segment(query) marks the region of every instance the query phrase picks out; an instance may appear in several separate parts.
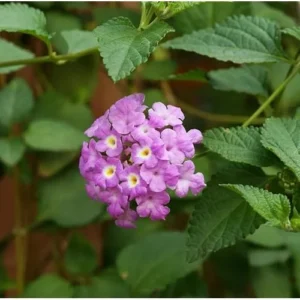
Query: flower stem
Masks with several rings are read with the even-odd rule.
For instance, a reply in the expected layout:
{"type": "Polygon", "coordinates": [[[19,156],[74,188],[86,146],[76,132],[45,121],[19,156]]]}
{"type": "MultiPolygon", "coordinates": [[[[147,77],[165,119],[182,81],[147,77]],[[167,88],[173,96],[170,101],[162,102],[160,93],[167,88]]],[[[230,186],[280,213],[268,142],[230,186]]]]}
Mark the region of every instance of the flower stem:
{"type": "Polygon", "coordinates": [[[245,127],[246,127],[255,121],[258,116],[277,98],[285,88],[287,85],[294,77],[298,72],[300,68],[300,62],[298,62],[295,66],[292,71],[289,75],[278,87],[270,96],[266,101],[262,103],[260,107],[244,122],[242,126],[245,127]]]}
{"type": "Polygon", "coordinates": [[[91,48],[86,50],[75,53],[66,54],[60,55],[54,55],[53,51],[52,54],[46,56],[38,57],[27,59],[16,60],[4,62],[0,63],[0,68],[5,67],[21,65],[26,65],[43,63],[50,62],[60,64],[62,64],[68,61],[73,60],[78,58],[95,52],[98,51],[98,48],[91,48]]]}

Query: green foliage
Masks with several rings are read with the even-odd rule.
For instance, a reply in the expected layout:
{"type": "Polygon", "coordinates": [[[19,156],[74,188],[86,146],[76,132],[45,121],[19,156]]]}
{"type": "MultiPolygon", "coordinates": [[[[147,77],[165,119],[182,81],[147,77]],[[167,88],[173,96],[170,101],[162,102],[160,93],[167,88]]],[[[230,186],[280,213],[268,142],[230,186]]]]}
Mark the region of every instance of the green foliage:
{"type": "Polygon", "coordinates": [[[276,249],[267,250],[263,249],[255,249],[257,250],[252,250],[250,251],[248,256],[250,265],[256,267],[261,267],[277,263],[284,263],[289,259],[290,255],[291,255],[289,251],[285,249],[276,250],[276,249]]]}
{"type": "Polygon", "coordinates": [[[71,237],[69,242],[68,247],[65,254],[64,260],[64,264],[66,269],[68,273],[76,275],[80,275],[89,274],[93,272],[97,267],[97,255],[94,249],[90,243],[84,239],[81,235],[75,234],[71,237]]]}
{"type": "Polygon", "coordinates": [[[232,91],[250,94],[255,95],[268,96],[267,82],[268,74],[267,70],[263,67],[259,66],[242,66],[244,67],[236,68],[222,69],[208,72],[208,77],[214,89],[226,91],[232,91]]]}
{"type": "Polygon", "coordinates": [[[85,139],[84,135],[81,131],[74,127],[73,127],[66,123],[58,121],[46,120],[39,120],[31,122],[27,130],[24,134],[25,143],[32,148],[43,151],[68,151],[79,150],[80,147],[85,139]]]}
{"type": "MultiPolygon", "coordinates": [[[[1,48],[0,57],[0,63],[5,62],[16,60],[27,59],[32,58],[35,56],[29,51],[18,47],[12,43],[3,39],[0,39],[0,50],[1,48]]],[[[0,74],[5,74],[16,71],[22,68],[24,66],[20,65],[16,65],[18,66],[12,66],[0,68],[0,74]]]]}
{"type": "Polygon", "coordinates": [[[72,297],[73,289],[70,283],[64,279],[61,278],[54,274],[47,274],[41,276],[37,279],[29,284],[26,289],[22,296],[26,298],[41,298],[39,297],[48,298],[65,298],[72,297]]]}
{"type": "Polygon", "coordinates": [[[59,225],[63,227],[81,226],[89,223],[96,219],[103,210],[104,208],[102,204],[91,200],[88,197],[85,190],[84,181],[78,171],[78,167],[76,166],[61,173],[57,176],[40,182],[39,191],[39,207],[37,219],[40,220],[50,220],[54,221],[59,225]]]}
{"type": "Polygon", "coordinates": [[[25,4],[15,3],[0,5],[0,31],[16,32],[20,32],[30,34],[35,36],[41,39],[47,43],[49,42],[49,35],[46,30],[46,20],[45,16],[42,11],[32,8],[25,4]]]}
{"type": "Polygon", "coordinates": [[[62,31],[69,30],[81,29],[81,24],[79,18],[76,17],[72,15],[68,15],[68,14],[55,11],[50,11],[46,13],[46,18],[47,22],[46,27],[48,32],[52,34],[58,33],[62,31]]]}
{"type": "Polygon", "coordinates": [[[104,272],[101,272],[101,276],[93,277],[90,284],[77,286],[75,288],[74,297],[77,298],[129,298],[130,294],[128,286],[124,282],[118,275],[116,271],[112,269],[113,270],[104,270],[104,272]]]}
{"type": "Polygon", "coordinates": [[[298,40],[300,40],[300,28],[299,26],[295,26],[295,27],[283,29],[282,32],[286,34],[294,37],[298,40]]]}
{"type": "Polygon", "coordinates": [[[254,186],[238,185],[222,185],[234,191],[239,194],[250,204],[253,209],[271,223],[272,225],[277,226],[281,225],[283,228],[290,229],[290,222],[289,217],[291,210],[289,200],[286,196],[279,194],[274,194],[265,190],[253,187],[254,186]]]}
{"type": "Polygon", "coordinates": [[[200,30],[166,42],[163,46],[168,48],[188,51],[211,57],[223,61],[231,61],[235,63],[256,63],[275,62],[287,59],[284,54],[280,43],[280,29],[276,24],[265,19],[254,17],[236,16],[227,19],[226,21],[216,26],[212,29],[200,30]]]}
{"type": "Polygon", "coordinates": [[[299,163],[300,159],[300,138],[299,134],[300,126],[300,120],[294,119],[287,119],[271,118],[266,121],[262,130],[262,143],[264,147],[271,151],[289,168],[295,173],[296,177],[300,180],[300,167],[299,163]]]}
{"type": "Polygon", "coordinates": [[[31,91],[29,87],[26,82],[22,79],[17,78],[12,81],[4,88],[0,92],[0,126],[5,126],[3,127],[9,128],[16,123],[24,121],[28,116],[33,107],[33,96],[31,91]]]}
{"type": "Polygon", "coordinates": [[[148,295],[155,290],[165,287],[168,284],[196,269],[199,262],[188,264],[185,260],[185,251],[184,242],[186,237],[184,233],[176,232],[163,232],[153,234],[125,248],[120,254],[117,260],[117,265],[120,276],[128,283],[135,295],[148,295]]]}
{"type": "Polygon", "coordinates": [[[251,127],[246,128],[242,127],[235,127],[233,128],[216,128],[209,130],[205,132],[203,142],[206,147],[215,152],[219,154],[225,158],[231,161],[245,163],[256,166],[270,166],[273,162],[273,158],[271,154],[263,148],[260,142],[260,132],[257,128],[251,127]]]}
{"type": "Polygon", "coordinates": [[[207,187],[197,201],[194,211],[189,222],[188,229],[189,237],[187,243],[188,250],[187,257],[188,261],[193,261],[201,257],[206,257],[209,253],[234,244],[237,240],[241,239],[250,234],[263,223],[262,218],[257,214],[253,210],[240,196],[231,191],[225,189],[219,186],[220,183],[238,183],[243,184],[251,182],[254,186],[262,186],[266,183],[267,178],[261,170],[250,166],[234,164],[229,167],[216,174],[209,183],[207,187]]]}
{"type": "Polygon", "coordinates": [[[186,1],[182,2],[164,1],[154,1],[150,3],[154,8],[157,16],[162,19],[166,19],[188,8],[193,7],[196,5],[199,5],[199,2],[186,1]]]}
{"type": "Polygon", "coordinates": [[[75,30],[63,31],[56,35],[53,41],[54,46],[55,46],[59,53],[64,54],[76,53],[78,52],[85,51],[90,49],[97,48],[97,42],[96,38],[92,32],[74,29],[75,30]]]}
{"type": "Polygon", "coordinates": [[[13,166],[20,161],[25,151],[25,146],[20,138],[14,138],[10,139],[6,138],[0,138],[0,160],[8,166],[11,167],[13,166]]]}
{"type": "Polygon", "coordinates": [[[134,27],[134,26],[128,18],[120,17],[111,20],[102,25],[97,27],[94,31],[97,37],[99,45],[99,50],[109,74],[115,82],[127,76],[140,64],[146,62],[149,56],[158,44],[164,37],[168,33],[174,30],[167,24],[163,22],[159,22],[152,25],[148,28],[141,31],[134,27]],[[123,47],[119,47],[120,43],[123,47]]]}
{"type": "Polygon", "coordinates": [[[214,26],[217,23],[223,22],[228,16],[235,14],[237,15],[242,14],[247,14],[250,10],[249,3],[233,2],[228,2],[224,3],[218,2],[202,2],[200,5],[196,5],[181,12],[169,20],[169,22],[176,30],[176,32],[185,33],[192,33],[193,31],[202,29],[214,26]]]}

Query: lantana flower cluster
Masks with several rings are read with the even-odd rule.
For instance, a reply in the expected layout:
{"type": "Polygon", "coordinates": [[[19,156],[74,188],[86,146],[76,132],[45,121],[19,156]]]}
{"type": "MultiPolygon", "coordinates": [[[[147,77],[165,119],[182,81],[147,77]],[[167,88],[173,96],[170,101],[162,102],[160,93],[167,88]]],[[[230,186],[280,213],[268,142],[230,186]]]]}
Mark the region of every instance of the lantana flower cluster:
{"type": "Polygon", "coordinates": [[[144,94],[133,94],[118,101],[102,116],[96,120],[85,133],[91,140],[83,143],[80,161],[80,171],[86,182],[86,191],[91,198],[106,203],[108,212],[115,220],[116,225],[127,228],[135,227],[135,222],[139,217],[143,218],[148,217],[152,220],[164,220],[171,210],[167,205],[171,199],[166,189],[173,189],[178,197],[185,197],[190,190],[194,195],[198,194],[205,186],[204,178],[202,173],[195,173],[194,163],[190,160],[195,154],[194,144],[201,142],[202,136],[201,131],[194,129],[186,131],[182,123],[184,116],[180,108],[170,105],[165,105],[160,102],[154,103],[150,110],[144,103],[144,94]]]}

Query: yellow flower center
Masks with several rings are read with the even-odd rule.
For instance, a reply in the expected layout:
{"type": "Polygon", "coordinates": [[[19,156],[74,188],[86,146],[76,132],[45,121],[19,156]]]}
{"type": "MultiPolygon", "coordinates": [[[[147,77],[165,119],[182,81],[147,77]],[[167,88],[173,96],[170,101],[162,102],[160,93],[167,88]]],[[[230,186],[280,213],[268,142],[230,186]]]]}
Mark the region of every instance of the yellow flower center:
{"type": "Polygon", "coordinates": [[[111,148],[115,148],[117,143],[116,138],[113,136],[109,136],[108,138],[107,136],[106,142],[107,146],[111,148]]]}
{"type": "Polygon", "coordinates": [[[142,158],[148,158],[151,154],[151,149],[148,147],[144,147],[146,148],[142,148],[139,152],[139,156],[142,158]]]}
{"type": "Polygon", "coordinates": [[[109,166],[104,169],[104,173],[105,177],[110,178],[115,174],[115,166],[109,166]]]}
{"type": "Polygon", "coordinates": [[[137,184],[138,186],[139,180],[139,179],[137,175],[135,174],[130,174],[128,177],[128,182],[130,187],[132,188],[136,186],[137,184]]]}

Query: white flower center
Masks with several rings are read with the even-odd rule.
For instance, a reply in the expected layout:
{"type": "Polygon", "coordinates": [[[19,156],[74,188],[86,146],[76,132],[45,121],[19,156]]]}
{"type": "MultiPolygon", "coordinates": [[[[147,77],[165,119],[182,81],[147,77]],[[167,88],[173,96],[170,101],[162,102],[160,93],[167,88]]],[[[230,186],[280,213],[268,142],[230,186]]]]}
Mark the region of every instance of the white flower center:
{"type": "Polygon", "coordinates": [[[132,173],[128,175],[128,183],[130,188],[132,188],[136,187],[139,183],[140,182],[139,178],[137,174],[132,173]]]}
{"type": "Polygon", "coordinates": [[[115,136],[111,135],[112,136],[108,136],[106,139],[106,144],[109,148],[114,149],[117,147],[117,141],[115,136]]]}
{"type": "Polygon", "coordinates": [[[108,166],[106,167],[105,167],[103,171],[103,175],[107,178],[110,178],[114,176],[116,168],[115,166],[108,166]]]}

